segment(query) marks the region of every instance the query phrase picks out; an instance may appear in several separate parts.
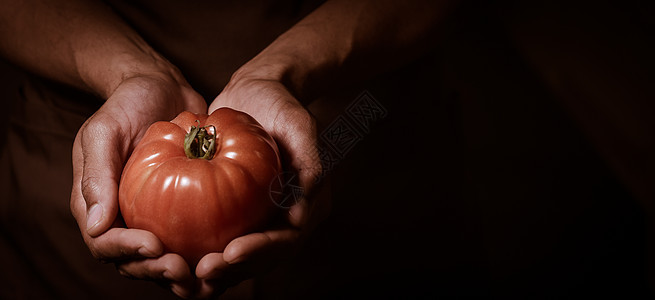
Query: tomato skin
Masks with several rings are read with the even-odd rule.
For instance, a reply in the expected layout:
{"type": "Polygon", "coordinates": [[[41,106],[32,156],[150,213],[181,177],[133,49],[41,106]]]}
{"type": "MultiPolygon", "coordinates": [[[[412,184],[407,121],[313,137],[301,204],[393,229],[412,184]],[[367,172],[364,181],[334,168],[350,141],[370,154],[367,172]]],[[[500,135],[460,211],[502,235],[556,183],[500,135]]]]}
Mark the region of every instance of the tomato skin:
{"type": "Polygon", "coordinates": [[[208,115],[183,112],[170,122],[159,122],[152,124],[131,155],[123,171],[119,188],[119,203],[122,216],[128,228],[136,228],[151,231],[161,240],[167,251],[180,254],[191,266],[195,266],[202,256],[211,252],[222,252],[229,242],[239,236],[259,230],[272,218],[276,211],[271,195],[280,193],[271,193],[271,182],[282,172],[278,149],[272,137],[250,115],[227,108],[221,108],[208,115]],[[184,138],[192,126],[210,126],[215,127],[217,151],[211,160],[187,158],[184,149],[184,138]]]}

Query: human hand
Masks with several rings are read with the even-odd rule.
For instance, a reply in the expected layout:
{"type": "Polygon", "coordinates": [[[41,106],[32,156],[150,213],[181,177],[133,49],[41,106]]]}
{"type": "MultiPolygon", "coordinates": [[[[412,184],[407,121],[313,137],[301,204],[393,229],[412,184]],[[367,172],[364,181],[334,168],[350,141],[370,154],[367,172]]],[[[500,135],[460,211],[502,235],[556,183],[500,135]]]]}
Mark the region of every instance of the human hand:
{"type": "Polygon", "coordinates": [[[128,277],[155,280],[170,284],[174,292],[187,289],[180,286],[193,284],[192,276],[186,263],[179,255],[170,253],[164,254],[163,245],[155,235],[145,230],[126,229],[118,213],[118,185],[124,164],[132,150],[150,125],[156,121],[173,119],[180,112],[186,110],[198,113],[206,113],[206,105],[202,97],[191,89],[181,76],[158,73],[131,77],[122,81],[109,97],[104,105],[82,125],[75,139],[73,147],[73,186],[71,196],[71,210],[78,223],[84,240],[94,257],[103,261],[115,263],[120,273],[128,277]]]}
{"type": "Polygon", "coordinates": [[[265,80],[246,76],[235,76],[222,93],[214,100],[209,109],[209,113],[221,107],[229,107],[251,114],[273,136],[278,144],[288,171],[286,175],[293,173],[297,180],[297,185],[302,188],[302,194],[289,208],[282,224],[259,233],[254,233],[239,237],[230,242],[222,253],[210,253],[203,257],[196,267],[195,274],[199,281],[195,296],[206,297],[224,292],[227,288],[270,269],[278,262],[292,253],[302,239],[321,221],[326,217],[329,211],[329,200],[326,193],[313,193],[322,171],[317,148],[317,133],[315,121],[308,111],[292,96],[284,85],[278,81],[265,80]]]}

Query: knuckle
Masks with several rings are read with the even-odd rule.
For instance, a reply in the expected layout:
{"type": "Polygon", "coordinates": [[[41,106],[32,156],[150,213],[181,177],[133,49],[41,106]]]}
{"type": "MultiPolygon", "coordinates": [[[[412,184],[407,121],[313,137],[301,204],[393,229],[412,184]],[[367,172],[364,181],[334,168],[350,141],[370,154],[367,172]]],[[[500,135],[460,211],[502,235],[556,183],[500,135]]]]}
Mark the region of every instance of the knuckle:
{"type": "Polygon", "coordinates": [[[96,183],[97,179],[97,178],[87,173],[89,173],[86,169],[84,173],[85,173],[82,177],[81,183],[81,187],[82,195],[86,202],[90,203],[94,197],[94,196],[98,194],[99,188],[98,184],[96,183]]]}
{"type": "Polygon", "coordinates": [[[316,132],[316,122],[314,118],[305,108],[298,104],[292,108],[292,109],[289,115],[293,122],[290,123],[296,123],[298,127],[308,132],[316,132]]]}
{"type": "Polygon", "coordinates": [[[81,141],[83,145],[87,145],[95,140],[95,137],[107,132],[107,126],[104,125],[103,122],[99,121],[97,115],[95,115],[90,118],[86,122],[84,127],[80,131],[80,135],[81,141]]]}
{"type": "Polygon", "coordinates": [[[84,216],[84,205],[80,202],[84,202],[80,199],[81,195],[80,192],[75,192],[71,197],[70,201],[69,202],[69,208],[74,218],[79,222],[82,220],[82,216],[84,216]]]}
{"type": "Polygon", "coordinates": [[[117,244],[116,247],[118,247],[118,255],[121,257],[131,257],[136,255],[137,253],[138,247],[133,246],[129,241],[130,240],[127,231],[121,231],[117,234],[116,239],[117,244]]]}

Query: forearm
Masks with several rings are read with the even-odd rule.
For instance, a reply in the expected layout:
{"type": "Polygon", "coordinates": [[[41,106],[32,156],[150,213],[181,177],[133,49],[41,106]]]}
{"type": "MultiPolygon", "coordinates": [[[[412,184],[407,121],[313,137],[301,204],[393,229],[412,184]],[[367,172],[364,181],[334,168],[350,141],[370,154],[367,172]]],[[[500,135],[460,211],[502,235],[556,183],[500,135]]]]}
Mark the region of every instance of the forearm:
{"type": "Polygon", "coordinates": [[[5,1],[0,9],[0,52],[11,61],[35,73],[94,93],[106,99],[124,79],[141,74],[174,72],[174,68],[147,45],[141,37],[100,1],[68,0],[57,1],[39,0],[26,0],[22,1],[5,1]]]}
{"type": "Polygon", "coordinates": [[[429,1],[358,1],[336,0],[327,2],[282,35],[236,73],[235,78],[254,77],[282,80],[296,96],[311,98],[315,93],[336,85],[349,83],[390,69],[409,61],[422,53],[434,44],[435,36],[444,18],[451,10],[455,0],[429,1]]]}

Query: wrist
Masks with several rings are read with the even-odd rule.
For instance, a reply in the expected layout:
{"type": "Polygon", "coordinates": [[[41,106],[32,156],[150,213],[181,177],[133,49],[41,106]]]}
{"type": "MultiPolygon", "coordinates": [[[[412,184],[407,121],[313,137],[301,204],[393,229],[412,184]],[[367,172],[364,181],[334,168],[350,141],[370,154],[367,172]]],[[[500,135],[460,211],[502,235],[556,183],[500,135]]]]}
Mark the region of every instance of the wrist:
{"type": "Polygon", "coordinates": [[[296,98],[309,100],[334,82],[336,72],[343,63],[344,53],[323,45],[317,33],[309,28],[296,27],[281,36],[264,50],[234,73],[231,81],[248,80],[267,80],[281,82],[296,98]],[[301,41],[315,41],[312,43],[305,43],[301,41]]]}
{"type": "Polygon", "coordinates": [[[274,55],[258,56],[241,67],[232,75],[229,86],[249,81],[272,81],[281,83],[291,94],[299,100],[304,99],[312,99],[316,93],[318,83],[325,83],[321,78],[325,77],[326,72],[321,71],[312,68],[305,62],[289,55],[279,54],[281,55],[274,55]]]}
{"type": "Polygon", "coordinates": [[[88,88],[90,90],[104,99],[108,99],[118,87],[124,82],[133,78],[140,77],[146,77],[155,78],[171,84],[185,85],[186,82],[178,69],[158,54],[154,53],[127,53],[93,61],[92,64],[85,64],[83,60],[78,59],[78,70],[80,70],[80,76],[88,88]]]}

